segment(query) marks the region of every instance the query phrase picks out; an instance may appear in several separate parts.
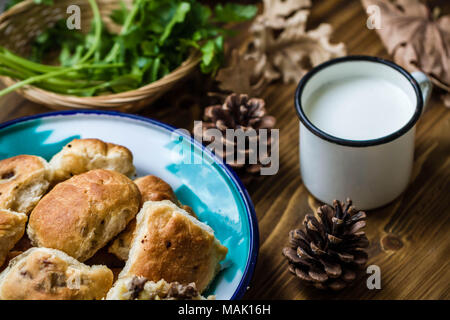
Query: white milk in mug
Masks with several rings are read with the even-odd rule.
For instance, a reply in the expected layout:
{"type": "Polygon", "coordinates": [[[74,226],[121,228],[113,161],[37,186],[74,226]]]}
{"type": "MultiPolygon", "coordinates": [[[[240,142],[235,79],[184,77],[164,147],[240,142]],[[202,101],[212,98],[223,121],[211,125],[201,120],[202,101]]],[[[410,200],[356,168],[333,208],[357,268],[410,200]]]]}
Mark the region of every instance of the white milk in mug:
{"type": "Polygon", "coordinates": [[[358,209],[370,209],[382,206],[390,202],[400,195],[408,185],[413,164],[415,125],[420,116],[431,91],[431,83],[423,73],[418,72],[411,74],[392,62],[373,57],[363,56],[351,56],[331,60],[315,68],[302,78],[297,89],[295,100],[296,109],[300,119],[300,168],[303,181],[308,190],[318,199],[329,204],[335,199],[344,200],[350,196],[358,209]]]}

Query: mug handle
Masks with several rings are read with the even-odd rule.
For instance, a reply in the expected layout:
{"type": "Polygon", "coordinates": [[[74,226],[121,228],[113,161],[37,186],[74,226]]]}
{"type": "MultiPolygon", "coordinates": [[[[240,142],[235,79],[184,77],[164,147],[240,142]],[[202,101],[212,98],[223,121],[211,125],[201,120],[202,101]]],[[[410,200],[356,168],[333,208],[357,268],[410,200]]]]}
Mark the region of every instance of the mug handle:
{"type": "Polygon", "coordinates": [[[418,71],[416,71],[411,73],[412,77],[417,81],[420,87],[422,93],[423,101],[423,106],[422,115],[425,110],[428,104],[429,99],[431,95],[433,85],[432,84],[432,83],[428,77],[425,73],[418,71]]]}

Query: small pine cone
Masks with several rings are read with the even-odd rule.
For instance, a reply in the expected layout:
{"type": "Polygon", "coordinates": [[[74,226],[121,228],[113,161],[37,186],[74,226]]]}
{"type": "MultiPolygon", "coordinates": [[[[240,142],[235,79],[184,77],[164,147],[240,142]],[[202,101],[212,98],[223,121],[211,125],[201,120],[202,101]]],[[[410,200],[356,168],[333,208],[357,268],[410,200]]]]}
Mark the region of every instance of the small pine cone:
{"type": "Polygon", "coordinates": [[[335,200],[332,207],[327,205],[319,207],[315,215],[306,215],[303,223],[305,229],[297,229],[290,231],[289,238],[290,246],[283,249],[283,255],[287,258],[289,265],[289,271],[306,283],[321,289],[341,290],[354,281],[367,262],[368,255],[364,248],[368,248],[369,242],[365,234],[361,229],[365,227],[365,212],[355,210],[350,199],[345,203],[335,200]]]}
{"type": "MultiPolygon", "coordinates": [[[[219,129],[222,134],[222,141],[223,151],[215,149],[216,155],[222,157],[227,164],[237,171],[244,182],[249,182],[252,178],[259,174],[262,166],[266,159],[261,159],[257,150],[261,145],[259,133],[258,129],[272,129],[276,122],[275,118],[266,114],[265,103],[263,99],[250,98],[245,94],[231,94],[225,100],[224,105],[215,105],[207,107],[204,112],[204,122],[200,123],[194,127],[194,134],[196,138],[202,137],[202,140],[208,144],[214,141],[214,137],[208,134],[208,129],[219,129]],[[236,130],[241,129],[245,132],[251,129],[256,130],[256,136],[246,137],[245,144],[245,148],[237,148],[237,139],[231,140],[227,140],[226,134],[227,129],[232,129],[236,130]],[[258,148],[254,149],[250,147],[255,140],[259,143],[258,148]],[[245,163],[238,163],[236,160],[239,154],[245,161],[245,163]],[[227,161],[227,156],[233,156],[234,161],[227,161]],[[250,159],[257,159],[256,163],[251,163],[250,159]]],[[[270,156],[270,146],[272,141],[269,130],[267,137],[267,148],[268,156],[270,156]]]]}

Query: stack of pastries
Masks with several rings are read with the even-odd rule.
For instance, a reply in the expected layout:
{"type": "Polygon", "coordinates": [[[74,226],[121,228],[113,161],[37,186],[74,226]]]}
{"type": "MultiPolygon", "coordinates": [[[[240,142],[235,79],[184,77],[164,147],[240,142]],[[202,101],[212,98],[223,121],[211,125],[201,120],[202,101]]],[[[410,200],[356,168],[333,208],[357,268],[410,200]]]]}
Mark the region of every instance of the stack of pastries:
{"type": "Polygon", "coordinates": [[[199,220],[191,208],[180,203],[169,185],[157,176],[146,176],[131,180],[135,175],[132,153],[125,147],[95,139],[75,139],[68,144],[48,162],[39,156],[22,155],[0,161],[0,271],[0,300],[88,300],[97,299],[126,300],[141,299],[145,300],[166,299],[205,299],[201,294],[205,291],[220,269],[220,263],[227,256],[227,250],[214,235],[214,231],[199,220]],[[104,255],[113,255],[125,263],[116,275],[105,265],[95,265],[88,261],[101,262],[102,251],[104,255]]]}

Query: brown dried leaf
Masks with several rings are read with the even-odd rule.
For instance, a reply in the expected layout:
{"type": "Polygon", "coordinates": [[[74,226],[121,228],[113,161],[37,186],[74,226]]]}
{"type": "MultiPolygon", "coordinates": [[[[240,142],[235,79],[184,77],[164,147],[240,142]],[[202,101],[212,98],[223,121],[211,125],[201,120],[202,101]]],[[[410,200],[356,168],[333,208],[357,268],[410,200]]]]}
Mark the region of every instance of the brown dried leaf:
{"type": "Polygon", "coordinates": [[[264,9],[263,13],[261,17],[264,17],[264,24],[265,24],[274,28],[284,28],[285,18],[300,10],[305,9],[309,9],[311,6],[311,0],[264,0],[264,9]]]}
{"type": "Polygon", "coordinates": [[[231,61],[228,67],[220,69],[216,77],[219,89],[225,91],[241,94],[248,94],[251,96],[258,96],[267,83],[265,79],[261,78],[254,80],[253,73],[257,63],[255,59],[249,57],[247,58],[239,54],[238,50],[233,50],[232,54],[231,61]]]}
{"type": "Polygon", "coordinates": [[[450,90],[450,16],[436,17],[436,10],[433,15],[429,8],[425,5],[417,0],[399,0],[395,1],[383,0],[362,0],[363,4],[366,8],[371,5],[375,5],[380,8],[381,22],[381,29],[377,29],[378,34],[389,52],[393,57],[396,62],[404,67],[409,71],[420,70],[426,73],[432,80],[435,85],[449,92],[450,90]]]}
{"type": "Polygon", "coordinates": [[[251,28],[253,39],[249,46],[246,56],[254,59],[258,62],[253,75],[257,78],[265,78],[268,82],[281,78],[284,82],[297,81],[311,68],[325,61],[346,54],[344,44],[330,45],[329,38],[332,32],[330,24],[322,24],[315,30],[306,31],[306,25],[309,12],[305,7],[310,7],[310,1],[264,0],[265,9],[262,15],[257,17],[251,28]]]}

